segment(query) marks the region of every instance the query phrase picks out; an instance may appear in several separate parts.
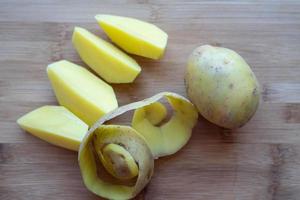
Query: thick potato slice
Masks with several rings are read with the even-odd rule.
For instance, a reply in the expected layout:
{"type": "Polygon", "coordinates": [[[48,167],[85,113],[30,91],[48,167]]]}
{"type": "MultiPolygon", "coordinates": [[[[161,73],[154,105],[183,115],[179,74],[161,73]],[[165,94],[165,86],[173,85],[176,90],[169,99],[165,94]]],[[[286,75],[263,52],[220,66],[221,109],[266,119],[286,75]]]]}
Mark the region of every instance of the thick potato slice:
{"type": "Polygon", "coordinates": [[[73,63],[63,60],[50,64],[47,69],[48,76],[50,80],[56,96],[59,103],[67,108],[80,118],[82,120],[89,125],[91,125],[98,119],[105,114],[118,107],[118,105],[115,94],[111,86],[106,83],[97,77],[86,69],[73,63]]]}
{"type": "Polygon", "coordinates": [[[110,199],[130,199],[137,195],[146,185],[150,181],[154,168],[154,160],[150,150],[143,138],[138,132],[129,126],[109,125],[102,125],[95,130],[89,132],[84,139],[80,147],[78,158],[82,176],[85,184],[88,189],[99,196],[110,199]],[[126,182],[122,179],[133,178],[137,176],[136,178],[126,182]],[[113,176],[109,176],[108,172],[113,176]]]}
{"type": "Polygon", "coordinates": [[[259,84],[255,76],[250,67],[241,56],[234,51],[226,48],[204,45],[195,49],[190,56],[188,61],[186,77],[185,78],[187,93],[192,102],[194,103],[201,115],[211,122],[222,127],[232,129],[243,126],[254,114],[258,108],[260,97],[259,84]]]}
{"type": "Polygon", "coordinates": [[[167,43],[168,35],[158,27],[152,24],[139,20],[133,18],[116,16],[112,15],[96,15],[95,17],[97,21],[111,40],[127,52],[138,55],[154,59],[160,58],[164,53],[167,43]]]}
{"type": "Polygon", "coordinates": [[[21,127],[23,129],[35,136],[52,144],[65,148],[76,151],[78,151],[81,142],[84,136],[88,130],[88,125],[86,124],[77,117],[63,106],[43,106],[28,113],[17,120],[17,122],[21,127]]]}
{"type": "Polygon", "coordinates": [[[169,121],[162,125],[157,125],[166,117],[167,111],[163,104],[156,102],[144,107],[135,110],[134,115],[132,121],[132,127],[134,128],[145,137],[145,139],[151,150],[154,157],[156,158],[173,154],[175,153],[185,145],[191,136],[192,130],[197,120],[197,112],[195,107],[188,101],[182,97],[170,95],[166,94],[165,96],[172,107],[174,111],[173,115],[169,121]]]}
{"type": "Polygon", "coordinates": [[[137,62],[132,58],[111,44],[103,40],[92,33],[83,28],[75,27],[73,34],[72,41],[74,46],[82,60],[89,66],[98,74],[105,80],[110,83],[128,83],[133,82],[139,73],[140,73],[141,69],[137,62]]]}

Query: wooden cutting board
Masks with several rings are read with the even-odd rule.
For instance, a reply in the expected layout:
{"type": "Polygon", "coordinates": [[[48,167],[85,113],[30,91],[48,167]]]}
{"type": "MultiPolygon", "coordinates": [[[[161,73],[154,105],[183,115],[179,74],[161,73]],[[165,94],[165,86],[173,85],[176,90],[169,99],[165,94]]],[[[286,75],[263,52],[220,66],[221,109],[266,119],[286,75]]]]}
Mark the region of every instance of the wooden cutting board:
{"type": "Polygon", "coordinates": [[[70,39],[74,26],[82,26],[102,37],[107,38],[94,19],[94,14],[109,13],[124,16],[130,16],[151,22],[159,26],[169,34],[168,48],[162,60],[156,61],[134,56],[143,69],[142,73],[133,84],[113,85],[120,105],[147,98],[161,91],[170,91],[185,95],[183,79],[187,57],[194,48],[203,44],[211,44],[231,48],[240,53],[252,67],[262,86],[262,101],[256,114],[246,126],[234,131],[226,131],[200,118],[189,143],[177,154],[156,161],[154,178],[137,199],[161,200],[165,199],[216,200],[265,200],[269,199],[292,200],[300,199],[300,1],[294,1],[165,1],[121,0],[115,1],[77,0],[73,1],[45,0],[0,0],[0,161],[0,200],[39,199],[59,199],[76,200],[99,199],[84,187],[77,162],[77,153],[59,148],[42,141],[21,130],[15,122],[21,115],[46,104],[52,105],[57,103],[46,74],[47,64],[64,58],[84,66],[72,46],[70,39]]]}

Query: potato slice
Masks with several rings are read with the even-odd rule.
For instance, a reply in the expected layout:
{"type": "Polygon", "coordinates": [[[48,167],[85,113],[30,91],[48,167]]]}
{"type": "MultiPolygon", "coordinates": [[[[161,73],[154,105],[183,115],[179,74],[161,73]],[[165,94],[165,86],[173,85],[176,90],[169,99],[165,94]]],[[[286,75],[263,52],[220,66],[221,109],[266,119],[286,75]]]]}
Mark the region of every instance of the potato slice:
{"type": "Polygon", "coordinates": [[[63,106],[43,106],[28,113],[17,120],[17,122],[21,127],[23,129],[35,136],[52,144],[65,148],[76,151],[78,151],[80,143],[88,130],[88,125],[86,124],[77,117],[63,106]]]}
{"type": "Polygon", "coordinates": [[[89,125],[91,125],[98,119],[105,114],[118,107],[118,105],[115,94],[111,86],[106,83],[94,75],[86,69],[70,62],[63,60],[50,64],[47,69],[48,76],[50,80],[56,96],[59,103],[67,108],[80,118],[82,120],[89,125]]]}
{"type": "Polygon", "coordinates": [[[95,17],[97,21],[111,40],[127,52],[138,55],[154,59],[160,58],[164,53],[167,43],[168,35],[158,27],[152,24],[139,20],[133,18],[125,17],[110,15],[96,15],[95,17]]]}
{"type": "Polygon", "coordinates": [[[83,28],[75,27],[73,34],[72,41],[74,46],[82,60],[94,70],[98,74],[105,80],[110,83],[128,83],[133,82],[139,73],[140,73],[141,69],[137,62],[132,58],[111,44],[103,40],[92,33],[83,28]]]}
{"type": "Polygon", "coordinates": [[[191,136],[192,130],[197,120],[197,112],[195,107],[187,100],[182,97],[175,95],[166,94],[165,96],[172,107],[174,111],[174,113],[170,120],[166,123],[162,125],[158,125],[166,116],[167,112],[163,104],[156,102],[144,107],[135,110],[132,122],[132,127],[134,128],[145,137],[146,141],[150,148],[154,157],[156,158],[173,154],[175,153],[185,145],[191,136]]]}

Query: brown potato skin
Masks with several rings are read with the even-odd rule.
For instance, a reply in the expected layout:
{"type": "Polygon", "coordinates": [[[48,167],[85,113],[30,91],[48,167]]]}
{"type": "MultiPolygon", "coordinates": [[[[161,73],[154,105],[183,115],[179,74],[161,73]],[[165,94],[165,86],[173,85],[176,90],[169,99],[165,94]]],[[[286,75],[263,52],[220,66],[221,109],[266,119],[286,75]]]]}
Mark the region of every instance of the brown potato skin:
{"type": "Polygon", "coordinates": [[[185,77],[186,90],[190,99],[195,105],[201,115],[209,121],[221,127],[230,129],[234,129],[242,126],[251,119],[258,107],[260,99],[259,84],[254,74],[249,66],[241,56],[232,50],[226,48],[204,45],[195,49],[189,57],[187,65],[187,71],[185,77]]]}

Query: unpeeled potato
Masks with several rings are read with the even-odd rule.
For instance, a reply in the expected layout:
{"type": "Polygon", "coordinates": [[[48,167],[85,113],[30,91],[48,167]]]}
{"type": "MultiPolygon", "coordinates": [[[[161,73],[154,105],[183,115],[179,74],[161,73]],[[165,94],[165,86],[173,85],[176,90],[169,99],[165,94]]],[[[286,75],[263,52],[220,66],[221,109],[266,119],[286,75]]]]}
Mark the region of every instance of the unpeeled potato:
{"type": "Polygon", "coordinates": [[[240,127],[246,123],[254,114],[258,107],[260,97],[259,88],[259,84],[254,74],[249,66],[241,56],[234,51],[226,48],[205,45],[197,48],[193,51],[189,58],[187,66],[187,72],[185,78],[187,94],[191,100],[195,105],[202,116],[211,122],[222,127],[231,129],[240,127]]]}

